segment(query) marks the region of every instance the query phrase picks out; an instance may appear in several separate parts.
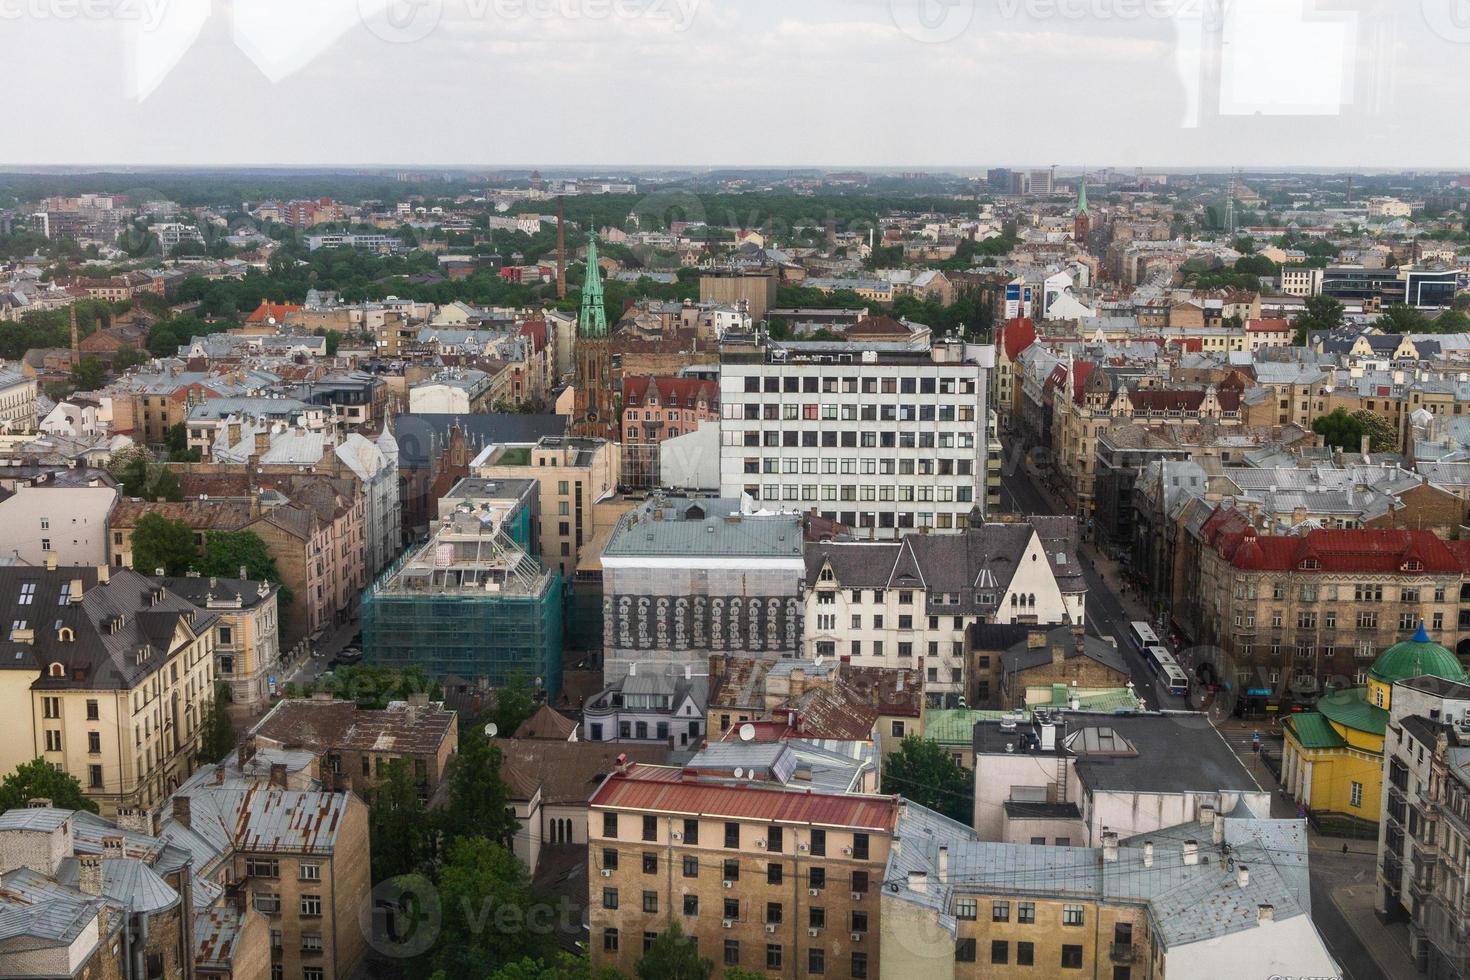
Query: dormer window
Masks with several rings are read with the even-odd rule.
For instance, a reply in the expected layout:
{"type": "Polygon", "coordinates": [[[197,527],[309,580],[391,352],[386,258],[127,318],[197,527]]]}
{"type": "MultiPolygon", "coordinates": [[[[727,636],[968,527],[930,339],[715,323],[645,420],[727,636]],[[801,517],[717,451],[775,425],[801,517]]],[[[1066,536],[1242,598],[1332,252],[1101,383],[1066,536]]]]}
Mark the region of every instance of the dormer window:
{"type": "Polygon", "coordinates": [[[1404,563],[1403,568],[1404,571],[1420,571],[1424,568],[1422,562],[1416,559],[1412,559],[1404,563]]]}
{"type": "Polygon", "coordinates": [[[65,668],[63,664],[59,662],[54,662],[49,665],[48,672],[49,676],[53,678],[65,678],[65,668]]]}
{"type": "Polygon", "coordinates": [[[1303,570],[1315,570],[1320,567],[1318,559],[1313,558],[1303,559],[1299,566],[1303,570]]]}
{"type": "Polygon", "coordinates": [[[831,582],[835,581],[835,576],[830,566],[828,565],[824,565],[819,574],[819,581],[824,582],[831,582]]]}
{"type": "Polygon", "coordinates": [[[63,627],[58,630],[58,642],[69,643],[74,641],[74,631],[69,627],[63,627]]]}

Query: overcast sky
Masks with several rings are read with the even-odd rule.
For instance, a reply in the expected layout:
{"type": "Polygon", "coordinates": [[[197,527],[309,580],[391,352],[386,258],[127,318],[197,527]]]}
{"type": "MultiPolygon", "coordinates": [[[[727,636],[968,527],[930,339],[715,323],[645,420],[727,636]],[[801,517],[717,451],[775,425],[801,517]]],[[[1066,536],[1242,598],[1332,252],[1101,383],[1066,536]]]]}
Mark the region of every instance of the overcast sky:
{"type": "Polygon", "coordinates": [[[1470,169],[1470,136],[1463,120],[1470,83],[1470,0],[907,0],[0,0],[0,23],[11,109],[0,165],[64,164],[757,165],[968,167],[991,165],[1294,166],[1470,169]]]}

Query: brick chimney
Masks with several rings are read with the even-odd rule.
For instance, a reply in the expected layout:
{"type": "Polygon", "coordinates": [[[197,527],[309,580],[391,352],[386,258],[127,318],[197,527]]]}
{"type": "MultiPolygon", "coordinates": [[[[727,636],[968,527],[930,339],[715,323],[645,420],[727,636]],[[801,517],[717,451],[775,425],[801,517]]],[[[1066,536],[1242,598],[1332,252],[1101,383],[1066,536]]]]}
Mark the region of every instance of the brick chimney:
{"type": "Polygon", "coordinates": [[[287,766],[283,763],[272,763],[270,767],[269,782],[271,786],[283,789],[287,789],[287,766]]]}
{"type": "Polygon", "coordinates": [[[191,802],[189,797],[179,794],[172,797],[172,814],[175,820],[186,827],[191,827],[191,802]]]}
{"type": "Polygon", "coordinates": [[[93,896],[100,896],[102,892],[102,874],[101,857],[96,855],[83,855],[78,858],[79,879],[78,888],[82,893],[93,896]]]}

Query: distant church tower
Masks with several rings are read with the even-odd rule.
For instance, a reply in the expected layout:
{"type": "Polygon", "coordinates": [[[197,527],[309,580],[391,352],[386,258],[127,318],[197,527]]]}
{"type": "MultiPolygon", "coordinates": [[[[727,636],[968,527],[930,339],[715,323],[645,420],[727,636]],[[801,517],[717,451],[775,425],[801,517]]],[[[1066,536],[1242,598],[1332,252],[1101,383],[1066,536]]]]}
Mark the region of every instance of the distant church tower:
{"type": "Polygon", "coordinates": [[[1076,213],[1074,219],[1074,240],[1085,250],[1087,250],[1090,231],[1090,215],[1088,210],[1084,170],[1080,183],[1076,213]]]}
{"type": "Polygon", "coordinates": [[[582,289],[576,353],[575,405],[572,423],[574,435],[615,439],[615,407],[607,322],[602,285],[594,234],[589,231],[585,279],[582,289]]]}

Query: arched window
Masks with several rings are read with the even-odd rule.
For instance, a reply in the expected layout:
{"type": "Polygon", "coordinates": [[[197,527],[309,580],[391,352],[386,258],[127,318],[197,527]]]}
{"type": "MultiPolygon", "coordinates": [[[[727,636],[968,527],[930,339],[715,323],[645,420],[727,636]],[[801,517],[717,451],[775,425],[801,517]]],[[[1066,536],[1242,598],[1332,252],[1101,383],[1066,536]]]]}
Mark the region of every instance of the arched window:
{"type": "Polygon", "coordinates": [[[49,665],[49,676],[55,678],[61,678],[65,676],[65,668],[63,664],[58,662],[54,662],[49,665]]]}

